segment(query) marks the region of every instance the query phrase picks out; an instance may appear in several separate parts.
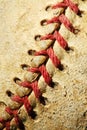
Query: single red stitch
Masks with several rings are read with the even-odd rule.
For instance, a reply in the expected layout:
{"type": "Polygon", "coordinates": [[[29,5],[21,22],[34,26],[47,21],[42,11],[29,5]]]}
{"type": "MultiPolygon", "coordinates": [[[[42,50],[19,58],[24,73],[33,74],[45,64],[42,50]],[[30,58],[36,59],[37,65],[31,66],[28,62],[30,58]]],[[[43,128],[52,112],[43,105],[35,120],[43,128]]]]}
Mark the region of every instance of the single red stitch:
{"type": "Polygon", "coordinates": [[[12,116],[16,116],[18,114],[18,110],[14,110],[9,107],[6,107],[5,110],[8,114],[12,116]]]}
{"type": "Polygon", "coordinates": [[[50,87],[52,83],[52,79],[47,71],[45,66],[43,65],[39,67],[39,69],[44,78],[45,81],[50,87]]]}
{"type": "Polygon", "coordinates": [[[68,6],[67,3],[63,2],[61,2],[52,6],[52,9],[60,8],[64,8],[68,6]]]}
{"type": "Polygon", "coordinates": [[[76,3],[75,5],[71,0],[64,0],[64,1],[52,6],[53,9],[60,8],[68,7],[72,10],[77,14],[81,11],[79,9],[76,3]]]}
{"type": "Polygon", "coordinates": [[[26,81],[22,82],[20,82],[19,85],[27,88],[32,88],[32,84],[30,82],[26,81]]]}
{"type": "Polygon", "coordinates": [[[42,94],[39,88],[38,87],[38,82],[36,81],[31,83],[27,81],[25,81],[20,83],[19,84],[19,85],[24,87],[27,88],[31,88],[33,90],[36,97],[37,98],[39,99],[42,94]]]}
{"type": "Polygon", "coordinates": [[[24,105],[26,110],[29,115],[30,115],[30,114],[33,110],[32,106],[30,105],[30,101],[29,101],[27,96],[25,97],[24,98],[24,105]]]}
{"type": "Polygon", "coordinates": [[[41,36],[40,40],[45,40],[50,39],[51,40],[55,40],[54,36],[52,35],[54,34],[46,34],[45,36],[41,36]]]}
{"type": "Polygon", "coordinates": [[[75,30],[72,24],[67,17],[63,14],[59,16],[59,21],[64,24],[67,29],[74,33],[75,31],[75,30]]]}
{"type": "Polygon", "coordinates": [[[68,50],[68,43],[67,42],[58,31],[55,31],[54,33],[54,37],[58,42],[62,48],[66,50],[67,48],[68,50]]]}
{"type": "Polygon", "coordinates": [[[72,9],[77,15],[79,11],[80,12],[79,8],[78,8],[77,4],[75,4],[70,0],[64,0],[71,9],[72,9]]]}
{"type": "Polygon", "coordinates": [[[69,19],[63,14],[59,16],[57,16],[55,17],[50,20],[47,20],[47,24],[53,23],[57,22],[55,23],[60,22],[63,24],[64,24],[65,27],[72,32],[75,33],[75,30],[72,24],[73,23],[70,23],[69,19]]]}
{"type": "Polygon", "coordinates": [[[41,55],[48,55],[52,61],[55,66],[55,67],[59,67],[61,64],[60,60],[58,58],[54,53],[53,49],[51,47],[46,50],[42,50],[38,52],[35,53],[36,56],[41,55]]]}
{"type": "Polygon", "coordinates": [[[32,111],[32,106],[30,105],[30,101],[29,101],[27,96],[23,97],[22,98],[17,95],[15,95],[11,97],[12,100],[22,104],[24,104],[26,110],[28,114],[32,111]]]}
{"type": "Polygon", "coordinates": [[[56,67],[60,67],[61,63],[57,56],[55,55],[53,49],[50,47],[51,48],[47,49],[47,52],[50,58],[55,66],[56,67]]]}
{"type": "Polygon", "coordinates": [[[68,45],[66,41],[65,40],[58,31],[56,31],[52,34],[47,34],[46,36],[42,36],[41,39],[41,40],[45,40],[49,39],[53,40],[57,40],[60,45],[63,49],[68,49],[68,45]]]}
{"type": "Polygon", "coordinates": [[[43,95],[42,94],[39,88],[38,87],[38,82],[36,80],[33,84],[32,82],[32,88],[35,94],[36,98],[41,99],[39,98],[43,95]]]}
{"type": "Polygon", "coordinates": [[[42,50],[38,52],[35,52],[35,56],[43,55],[47,55],[47,50],[42,50]]]}
{"type": "Polygon", "coordinates": [[[39,88],[38,87],[38,82],[37,81],[30,83],[27,81],[23,81],[25,82],[21,82],[19,85],[24,87],[33,89],[34,92],[37,99],[38,98],[39,99],[40,98],[42,94],[39,88]]]}
{"type": "Polygon", "coordinates": [[[46,83],[47,83],[50,87],[52,83],[52,79],[47,71],[45,66],[43,65],[42,64],[39,68],[35,67],[37,68],[31,68],[28,70],[34,73],[41,73],[46,83]]]}
{"type": "Polygon", "coordinates": [[[56,16],[51,19],[46,21],[47,24],[60,22],[59,20],[59,16],[56,16]]]}
{"type": "Polygon", "coordinates": [[[17,95],[13,95],[11,98],[12,100],[18,102],[19,104],[23,104],[24,102],[23,103],[23,98],[21,98],[21,97],[17,95]]]}

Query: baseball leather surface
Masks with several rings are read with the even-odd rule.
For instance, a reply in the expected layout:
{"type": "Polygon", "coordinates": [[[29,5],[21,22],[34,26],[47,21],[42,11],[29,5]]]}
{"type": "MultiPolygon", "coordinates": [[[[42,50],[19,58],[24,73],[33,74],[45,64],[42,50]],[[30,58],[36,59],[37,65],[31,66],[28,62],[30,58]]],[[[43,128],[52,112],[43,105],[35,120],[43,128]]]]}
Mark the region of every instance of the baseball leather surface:
{"type": "Polygon", "coordinates": [[[0,130],[87,130],[87,0],[0,0],[0,123],[0,130]]]}

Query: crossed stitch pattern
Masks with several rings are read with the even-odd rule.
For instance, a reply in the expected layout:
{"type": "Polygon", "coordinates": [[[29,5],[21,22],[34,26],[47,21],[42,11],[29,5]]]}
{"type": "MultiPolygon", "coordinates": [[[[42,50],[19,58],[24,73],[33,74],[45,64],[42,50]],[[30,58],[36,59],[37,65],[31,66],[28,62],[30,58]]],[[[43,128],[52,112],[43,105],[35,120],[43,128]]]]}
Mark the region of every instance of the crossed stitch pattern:
{"type": "MultiPolygon", "coordinates": [[[[23,123],[18,114],[18,109],[19,111],[20,107],[24,105],[27,112],[29,116],[32,115],[33,109],[33,105],[32,107],[28,98],[29,94],[28,94],[25,96],[21,97],[17,95],[11,94],[13,93],[9,91],[8,93],[9,93],[11,100],[16,102],[20,104],[18,108],[12,109],[10,107],[6,106],[5,110],[9,115],[8,119],[6,120],[2,118],[0,118],[0,122],[3,126],[2,130],[3,129],[6,128],[6,130],[10,130],[10,123],[13,118],[15,121],[16,126],[20,129],[24,130],[25,128],[23,123]]],[[[34,91],[35,96],[42,104],[42,100],[44,100],[41,92],[38,86],[38,79],[36,79],[32,82],[26,81],[22,81],[18,79],[17,80],[19,81],[15,82],[20,86],[27,88],[29,88],[33,91],[34,91]]],[[[38,67],[27,67],[27,71],[31,71],[30,72],[39,74],[40,76],[42,75],[44,79],[44,82],[46,82],[48,86],[52,87],[53,82],[52,79],[52,78],[46,69],[44,63],[38,67]]],[[[51,59],[51,60],[55,67],[59,68],[59,70],[61,66],[61,62],[60,60],[55,54],[53,48],[54,47],[50,45],[47,49],[39,51],[40,52],[35,52],[34,55],[37,56],[42,55],[46,56],[51,59]]],[[[72,24],[66,16],[63,13],[58,16],[52,18],[52,19],[44,21],[46,22],[46,26],[47,24],[58,23],[63,24],[68,30],[75,34],[75,29],[72,24]]],[[[47,34],[46,36],[42,36],[41,35],[40,40],[48,40],[48,39],[57,41],[60,46],[64,49],[67,50],[69,49],[67,41],[63,38],[63,37],[58,31],[58,29],[51,34],[47,34]]],[[[78,15],[80,14],[80,11],[77,5],[75,4],[70,0],[63,0],[63,2],[60,2],[55,5],[52,5],[51,8],[54,9],[58,8],[62,8],[66,9],[68,7],[75,13],[78,15]]]]}

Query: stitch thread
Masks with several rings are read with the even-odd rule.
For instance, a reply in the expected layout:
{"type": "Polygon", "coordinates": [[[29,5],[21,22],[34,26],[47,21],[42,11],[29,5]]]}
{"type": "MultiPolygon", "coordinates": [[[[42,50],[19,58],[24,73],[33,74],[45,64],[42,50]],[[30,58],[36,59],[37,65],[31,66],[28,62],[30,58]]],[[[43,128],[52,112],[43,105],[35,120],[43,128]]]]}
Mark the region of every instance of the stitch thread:
{"type": "Polygon", "coordinates": [[[45,66],[43,65],[38,68],[31,68],[28,70],[34,73],[41,73],[46,83],[50,86],[51,86],[52,80],[52,79],[47,71],[45,66]]]}
{"type": "Polygon", "coordinates": [[[57,56],[55,55],[53,49],[51,47],[46,50],[43,50],[35,53],[35,56],[44,55],[48,55],[49,57],[52,61],[52,63],[56,66],[54,67],[59,67],[61,63],[57,56]]]}
{"type": "MultiPolygon", "coordinates": [[[[23,123],[19,117],[18,114],[18,110],[13,110],[9,108],[11,107],[6,107],[5,111],[9,114],[9,115],[14,116],[15,122],[19,129],[20,128],[22,127],[23,128],[24,127],[23,123]]],[[[8,122],[7,126],[6,124],[7,130],[10,130],[10,122],[8,122]]]]}
{"type": "Polygon", "coordinates": [[[32,110],[32,108],[29,101],[27,96],[26,96],[22,98],[17,95],[18,96],[12,96],[11,98],[12,100],[17,102],[21,104],[24,104],[26,110],[29,115],[32,110]]]}
{"type": "Polygon", "coordinates": [[[68,7],[77,14],[79,14],[80,11],[77,5],[75,4],[70,0],[64,0],[64,1],[52,6],[53,9],[60,8],[68,7]]]}
{"type": "Polygon", "coordinates": [[[66,50],[68,49],[68,43],[66,41],[58,31],[56,31],[52,34],[47,34],[46,36],[42,36],[41,39],[42,40],[47,40],[48,39],[53,40],[57,40],[61,47],[66,50]]]}
{"type": "Polygon", "coordinates": [[[75,33],[75,30],[73,26],[70,22],[68,18],[63,14],[62,14],[59,16],[55,17],[50,20],[47,20],[47,24],[54,23],[58,23],[59,22],[65,25],[66,28],[72,32],[75,33]]]}
{"type": "Polygon", "coordinates": [[[10,121],[6,121],[2,118],[0,118],[0,123],[2,123],[5,128],[6,126],[6,130],[10,130],[10,121]]]}
{"type": "MultiPolygon", "coordinates": [[[[20,128],[20,129],[24,127],[23,123],[18,115],[18,109],[23,105],[24,105],[26,110],[29,115],[33,111],[33,107],[31,105],[29,99],[28,101],[28,97],[29,95],[22,97],[21,97],[17,95],[10,94],[11,96],[11,100],[16,102],[20,104],[20,107],[17,109],[13,110],[9,107],[6,107],[5,111],[11,116],[10,120],[9,118],[6,120],[5,120],[2,118],[0,118],[0,122],[3,126],[4,128],[5,126],[6,130],[10,130],[10,122],[13,117],[15,120],[15,122],[18,128],[20,128]]],[[[48,39],[53,40],[57,40],[57,41],[62,48],[66,50],[69,48],[68,45],[67,41],[63,38],[63,36],[56,30],[52,33],[54,34],[48,34],[45,36],[40,37],[40,35],[39,34],[39,39],[42,40],[46,40],[48,39]]],[[[59,15],[61,16],[53,17],[52,19],[45,21],[47,24],[55,23],[60,22],[58,23],[64,24],[64,25],[67,29],[73,33],[75,33],[75,29],[72,24],[67,17],[63,14],[59,15]]],[[[46,69],[45,65],[43,64],[38,67],[28,68],[27,70],[33,73],[37,73],[43,76],[44,80],[47,84],[47,85],[51,86],[52,84],[52,77],[51,77],[46,69]]],[[[35,52],[35,56],[43,55],[47,56],[51,59],[53,64],[54,64],[56,68],[57,67],[59,68],[60,64],[61,66],[61,62],[60,60],[55,54],[53,50],[52,46],[50,47],[45,50],[39,51],[40,52],[35,52]]],[[[38,81],[36,78],[35,81],[31,82],[25,81],[18,83],[17,82],[18,85],[26,88],[30,88],[33,92],[34,91],[35,96],[39,101],[42,96],[42,94],[38,86],[38,81]]],[[[64,1],[52,6],[52,9],[60,8],[64,8],[66,9],[68,7],[74,12],[78,15],[80,12],[80,11],[77,5],[75,4],[70,0],[62,0],[64,1]]]]}
{"type": "Polygon", "coordinates": [[[25,82],[21,82],[19,85],[27,88],[31,88],[34,92],[37,99],[38,98],[39,99],[42,95],[42,94],[39,88],[38,87],[38,82],[36,81],[32,83],[27,82],[29,81],[23,81],[25,82]]]}

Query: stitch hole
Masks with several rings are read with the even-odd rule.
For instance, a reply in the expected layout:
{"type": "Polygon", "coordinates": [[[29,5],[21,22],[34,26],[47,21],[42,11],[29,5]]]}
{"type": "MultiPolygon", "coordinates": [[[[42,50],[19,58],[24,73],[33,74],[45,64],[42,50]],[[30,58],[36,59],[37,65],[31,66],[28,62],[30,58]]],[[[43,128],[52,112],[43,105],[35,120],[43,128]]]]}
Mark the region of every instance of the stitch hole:
{"type": "Polygon", "coordinates": [[[68,47],[67,51],[66,49],[67,53],[74,52],[74,48],[72,47],[68,47]]]}
{"type": "Polygon", "coordinates": [[[87,109],[83,114],[84,118],[85,117],[87,116],[87,109]]]}
{"type": "Polygon", "coordinates": [[[37,113],[36,112],[32,110],[29,114],[29,117],[30,115],[32,119],[35,119],[37,115],[37,113]]]}
{"type": "Polygon", "coordinates": [[[59,15],[59,11],[55,12],[52,14],[56,15],[59,15]]]}
{"type": "Polygon", "coordinates": [[[37,35],[34,37],[35,41],[40,41],[41,39],[41,35],[37,35]]]}
{"type": "Polygon", "coordinates": [[[64,66],[62,64],[57,68],[61,71],[65,70],[64,69],[64,66]]]}
{"type": "Polygon", "coordinates": [[[79,29],[75,29],[75,32],[73,33],[77,34],[81,31],[79,29]]]}
{"type": "Polygon", "coordinates": [[[21,64],[21,68],[24,70],[28,70],[27,69],[29,66],[26,64],[21,64]]]}
{"type": "Polygon", "coordinates": [[[28,50],[28,54],[34,56],[36,51],[34,50],[28,50]]]}
{"type": "Polygon", "coordinates": [[[0,101],[0,107],[5,106],[7,106],[6,103],[5,103],[2,101],[0,101]]]}
{"type": "Polygon", "coordinates": [[[51,88],[54,88],[55,86],[55,82],[52,82],[51,84],[51,88]]]}
{"type": "Polygon", "coordinates": [[[41,103],[44,105],[46,105],[46,102],[47,98],[42,96],[41,96],[39,100],[40,100],[40,104],[41,103]]]}
{"type": "Polygon", "coordinates": [[[45,9],[46,11],[50,11],[52,8],[51,4],[50,6],[49,4],[45,9]]]}
{"type": "Polygon", "coordinates": [[[10,97],[14,94],[9,90],[7,90],[6,93],[8,97],[10,97]]]}
{"type": "Polygon", "coordinates": [[[47,20],[45,19],[40,22],[41,26],[43,26],[47,25],[47,20]]]}
{"type": "Polygon", "coordinates": [[[57,86],[59,86],[59,82],[54,81],[56,82],[54,82],[54,87],[57,86]]]}
{"type": "Polygon", "coordinates": [[[20,82],[22,80],[16,77],[13,79],[14,82],[18,84],[18,82],[20,82]]]}
{"type": "Polygon", "coordinates": [[[78,11],[78,14],[77,15],[81,17],[82,17],[82,15],[83,11],[78,11]]]}
{"type": "Polygon", "coordinates": [[[69,65],[63,64],[64,68],[64,71],[68,74],[69,74],[68,71],[69,71],[68,66],[69,65]]]}

